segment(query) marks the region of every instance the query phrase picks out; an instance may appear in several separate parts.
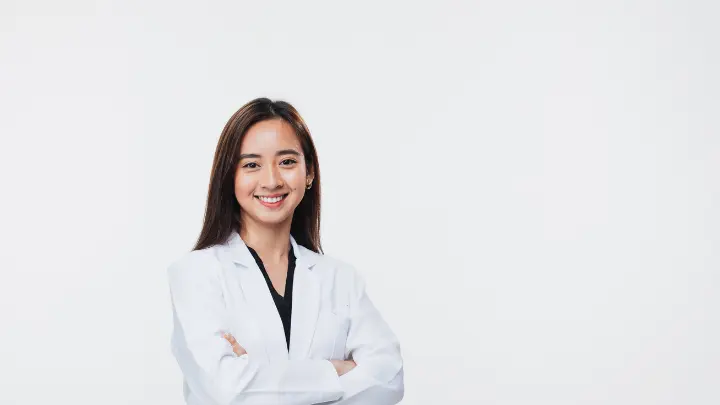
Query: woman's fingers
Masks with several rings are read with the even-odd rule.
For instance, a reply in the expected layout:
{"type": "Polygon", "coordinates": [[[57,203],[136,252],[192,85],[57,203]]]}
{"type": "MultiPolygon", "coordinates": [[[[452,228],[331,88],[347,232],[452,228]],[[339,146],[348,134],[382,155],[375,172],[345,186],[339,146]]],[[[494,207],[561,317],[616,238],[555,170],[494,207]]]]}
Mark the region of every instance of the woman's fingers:
{"type": "Polygon", "coordinates": [[[240,356],[247,353],[243,347],[238,343],[232,334],[228,333],[224,333],[223,336],[231,345],[233,349],[233,352],[238,356],[240,356]]]}
{"type": "Polygon", "coordinates": [[[246,351],[237,343],[233,345],[233,351],[236,355],[237,356],[241,356],[244,354],[246,354],[246,351]]]}
{"type": "Polygon", "coordinates": [[[330,360],[337,372],[338,376],[341,376],[345,374],[355,368],[356,364],[353,360],[330,360]]]}
{"type": "Polygon", "coordinates": [[[233,335],[229,333],[224,333],[223,336],[231,345],[233,345],[237,344],[237,342],[233,335]]]}

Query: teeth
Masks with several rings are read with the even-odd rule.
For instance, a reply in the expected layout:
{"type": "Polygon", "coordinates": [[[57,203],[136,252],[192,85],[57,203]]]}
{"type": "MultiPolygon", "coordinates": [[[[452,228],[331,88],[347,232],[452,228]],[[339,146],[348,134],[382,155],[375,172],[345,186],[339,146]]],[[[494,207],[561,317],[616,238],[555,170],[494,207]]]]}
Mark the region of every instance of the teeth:
{"type": "Polygon", "coordinates": [[[284,198],[283,196],[270,198],[260,196],[259,199],[267,203],[274,203],[278,202],[284,198]]]}

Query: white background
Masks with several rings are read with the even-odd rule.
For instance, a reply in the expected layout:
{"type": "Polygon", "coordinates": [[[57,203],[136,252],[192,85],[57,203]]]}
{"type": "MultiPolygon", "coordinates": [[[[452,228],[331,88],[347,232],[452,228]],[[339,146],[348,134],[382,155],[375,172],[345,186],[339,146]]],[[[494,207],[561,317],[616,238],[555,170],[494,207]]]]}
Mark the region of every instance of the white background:
{"type": "Polygon", "coordinates": [[[182,404],[181,376],[169,350],[171,311],[165,273],[167,265],[191,248],[200,230],[214,146],[227,119],[244,103],[260,95],[291,101],[306,119],[319,150],[323,191],[323,243],[326,253],[356,265],[367,277],[371,296],[401,339],[406,368],[406,404],[624,404],[720,404],[720,213],[720,80],[719,7],[712,1],[640,1],[374,2],[310,2],[68,1],[2,1],[0,8],[0,174],[1,185],[0,404],[182,404]]]}

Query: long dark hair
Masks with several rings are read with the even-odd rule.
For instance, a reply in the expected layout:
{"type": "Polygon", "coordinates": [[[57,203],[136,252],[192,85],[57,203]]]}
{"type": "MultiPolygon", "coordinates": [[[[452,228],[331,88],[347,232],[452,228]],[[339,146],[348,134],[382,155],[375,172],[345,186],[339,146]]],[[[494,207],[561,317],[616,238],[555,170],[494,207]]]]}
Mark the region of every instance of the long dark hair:
{"type": "Polygon", "coordinates": [[[234,185],[236,169],[239,160],[240,148],[243,138],[250,127],[258,122],[273,119],[282,119],[294,128],[302,148],[308,173],[314,176],[312,187],[306,191],[304,197],[294,212],[291,227],[291,234],[298,244],[318,253],[322,253],[320,238],[320,174],[317,153],[309,131],[304,121],[296,109],[290,104],[284,101],[273,101],[267,98],[258,98],[247,103],[231,116],[224,128],[216,147],[208,191],[203,227],[193,250],[198,250],[226,242],[233,231],[240,232],[241,225],[240,208],[235,196],[234,185]]]}

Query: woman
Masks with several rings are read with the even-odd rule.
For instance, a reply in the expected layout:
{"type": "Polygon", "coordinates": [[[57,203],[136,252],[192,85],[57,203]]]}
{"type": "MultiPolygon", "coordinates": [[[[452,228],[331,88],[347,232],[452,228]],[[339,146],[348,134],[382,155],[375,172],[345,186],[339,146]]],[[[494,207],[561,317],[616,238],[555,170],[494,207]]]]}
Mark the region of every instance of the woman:
{"type": "Polygon", "coordinates": [[[404,389],[402,360],[398,341],[367,296],[362,277],[349,265],[321,254],[320,237],[320,175],[317,154],[308,129],[297,111],[289,103],[261,98],[247,103],[231,117],[221,134],[214,157],[203,227],[195,248],[170,266],[168,272],[174,319],[172,351],[184,376],[184,396],[189,405],[231,404],[246,405],[294,404],[305,405],[333,401],[343,404],[394,404],[402,400],[404,389]]]}

